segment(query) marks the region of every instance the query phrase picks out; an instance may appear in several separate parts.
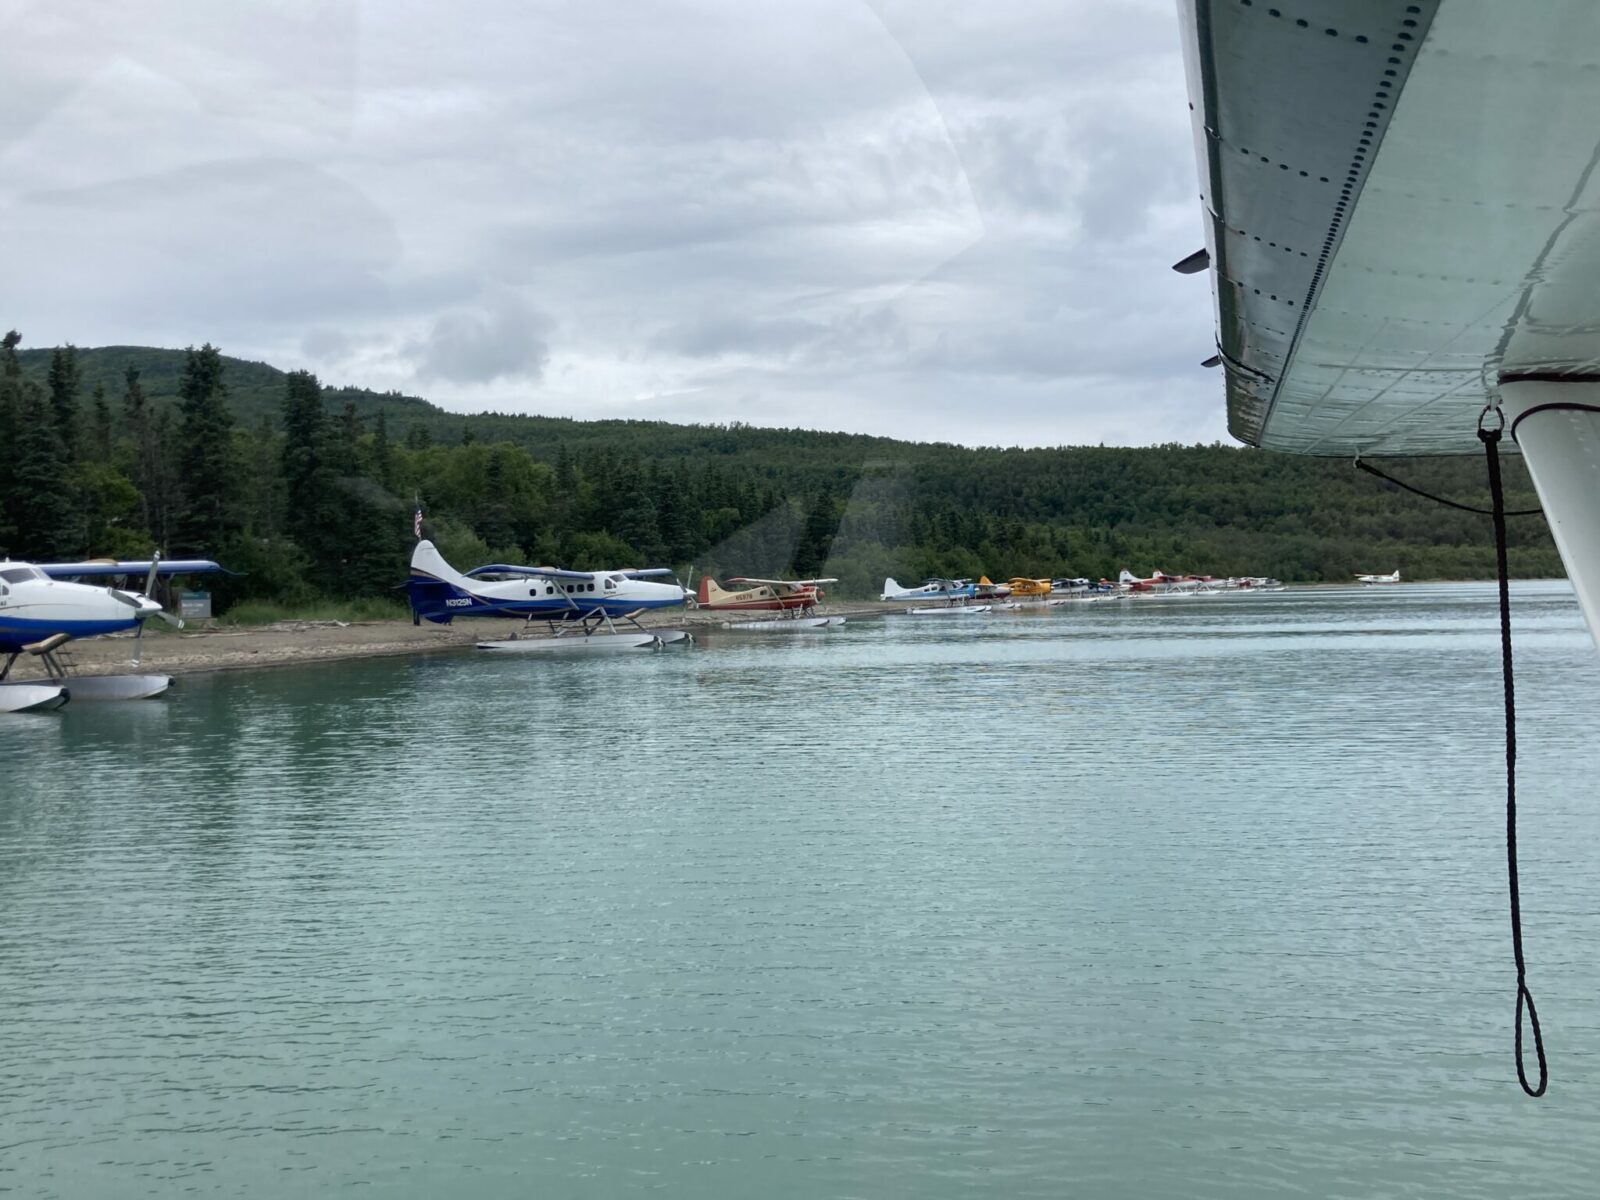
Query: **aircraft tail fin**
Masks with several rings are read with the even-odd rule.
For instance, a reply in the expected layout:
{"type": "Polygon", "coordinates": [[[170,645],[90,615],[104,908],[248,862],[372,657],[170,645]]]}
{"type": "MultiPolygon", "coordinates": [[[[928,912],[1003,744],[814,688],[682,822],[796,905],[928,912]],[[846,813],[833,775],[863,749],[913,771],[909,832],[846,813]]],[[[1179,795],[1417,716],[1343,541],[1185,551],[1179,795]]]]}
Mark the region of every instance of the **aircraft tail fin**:
{"type": "Polygon", "coordinates": [[[423,540],[416,543],[411,562],[411,573],[407,585],[408,595],[415,619],[426,619],[435,623],[448,624],[457,612],[472,605],[469,581],[447,563],[431,541],[423,540]]]}
{"type": "Polygon", "coordinates": [[[715,580],[707,576],[702,578],[698,589],[697,602],[702,605],[714,603],[717,598],[725,594],[724,590],[718,584],[715,580]]]}
{"type": "Polygon", "coordinates": [[[887,577],[884,582],[883,588],[883,592],[880,598],[887,601],[891,596],[906,590],[898,582],[891,577],[887,577]]]}
{"type": "Polygon", "coordinates": [[[1138,578],[1133,575],[1125,568],[1120,570],[1118,577],[1118,582],[1123,584],[1139,582],[1138,578]]]}

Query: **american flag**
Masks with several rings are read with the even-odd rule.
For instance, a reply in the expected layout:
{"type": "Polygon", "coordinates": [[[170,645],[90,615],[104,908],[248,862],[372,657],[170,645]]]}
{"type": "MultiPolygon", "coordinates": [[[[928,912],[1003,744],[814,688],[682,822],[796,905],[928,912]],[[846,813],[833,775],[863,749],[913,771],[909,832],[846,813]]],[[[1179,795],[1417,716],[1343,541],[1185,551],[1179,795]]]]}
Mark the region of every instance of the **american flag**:
{"type": "Polygon", "coordinates": [[[422,530],[423,514],[419,501],[414,511],[413,533],[414,537],[420,540],[422,536],[422,530]]]}

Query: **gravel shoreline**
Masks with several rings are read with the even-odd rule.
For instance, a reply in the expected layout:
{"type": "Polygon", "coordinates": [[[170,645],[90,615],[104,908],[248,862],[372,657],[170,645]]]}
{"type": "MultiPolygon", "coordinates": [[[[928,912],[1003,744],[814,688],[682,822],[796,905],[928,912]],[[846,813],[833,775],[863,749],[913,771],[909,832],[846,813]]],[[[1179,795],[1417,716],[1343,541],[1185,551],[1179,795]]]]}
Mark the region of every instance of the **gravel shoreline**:
{"type": "MultiPolygon", "coordinates": [[[[213,626],[170,631],[151,625],[143,638],[141,666],[132,667],[133,634],[117,634],[69,643],[65,655],[74,673],[88,675],[138,673],[179,675],[199,672],[285,666],[359,658],[461,651],[480,641],[528,635],[521,619],[467,618],[447,626],[401,620],[341,623],[320,621],[286,622],[256,627],[213,626]]],[[[673,610],[640,619],[644,627],[715,629],[749,620],[774,618],[777,614],[673,610]]],[[[865,603],[820,605],[816,615],[870,616],[904,609],[904,604],[865,603]]],[[[17,660],[9,679],[20,682],[41,678],[44,674],[38,661],[25,653],[17,660]]]]}

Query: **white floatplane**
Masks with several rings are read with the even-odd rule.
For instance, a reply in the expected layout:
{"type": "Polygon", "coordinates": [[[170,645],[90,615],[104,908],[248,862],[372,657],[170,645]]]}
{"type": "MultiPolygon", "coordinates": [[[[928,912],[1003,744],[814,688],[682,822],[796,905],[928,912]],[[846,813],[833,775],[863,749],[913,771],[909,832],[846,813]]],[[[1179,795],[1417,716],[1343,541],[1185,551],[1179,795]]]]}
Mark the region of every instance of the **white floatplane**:
{"type": "Polygon", "coordinates": [[[683,605],[689,595],[679,584],[651,582],[652,578],[673,576],[670,568],[620,569],[587,572],[506,564],[488,564],[462,574],[445,561],[431,541],[421,540],[414,549],[407,588],[415,620],[446,624],[460,616],[523,617],[527,622],[548,621],[553,637],[542,639],[519,638],[478,644],[479,648],[523,652],[581,647],[587,650],[645,648],[692,641],[683,630],[642,630],[635,619],[644,612],[683,605]],[[634,624],[634,631],[617,631],[616,620],[634,624]]]}
{"type": "Polygon", "coordinates": [[[977,585],[969,580],[960,580],[933,578],[916,587],[906,587],[890,577],[885,579],[880,601],[903,600],[922,600],[939,599],[955,602],[972,598],[976,594],[977,585]]]}
{"type": "Polygon", "coordinates": [[[1373,585],[1396,584],[1400,582],[1400,572],[1397,570],[1387,575],[1361,574],[1356,575],[1355,579],[1363,585],[1373,585]]]}
{"type": "Polygon", "coordinates": [[[172,684],[170,676],[135,674],[69,677],[69,667],[60,654],[69,641],[136,629],[133,660],[137,666],[144,622],[153,616],[181,628],[182,620],[166,611],[150,594],[159,575],[221,572],[221,566],[209,560],[162,560],[158,557],[136,561],[99,560],[37,564],[7,560],[0,563],[0,652],[8,656],[0,672],[0,713],[58,708],[72,698],[81,701],[142,699],[162,693],[172,684]],[[19,655],[31,654],[45,669],[47,680],[39,682],[11,682],[8,677],[19,655]],[[146,576],[143,591],[73,582],[79,579],[141,576],[146,576]]]}

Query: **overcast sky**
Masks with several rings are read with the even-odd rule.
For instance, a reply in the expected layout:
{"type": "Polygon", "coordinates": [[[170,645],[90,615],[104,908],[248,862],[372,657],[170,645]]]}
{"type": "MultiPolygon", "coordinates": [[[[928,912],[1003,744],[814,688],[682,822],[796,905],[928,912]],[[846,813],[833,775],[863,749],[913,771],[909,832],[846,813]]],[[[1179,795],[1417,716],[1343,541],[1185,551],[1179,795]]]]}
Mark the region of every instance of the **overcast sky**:
{"type": "Polygon", "coordinates": [[[1173,0],[770,0],[570,2],[304,0],[244,6],[203,0],[108,4],[100,0],[0,0],[0,326],[20,328],[27,344],[217,344],[230,354],[314,370],[326,382],[418,393],[450,409],[808,426],[982,445],[1226,440],[1221,377],[1199,367],[1215,340],[1208,282],[1168,270],[1203,241],[1173,0]]]}

